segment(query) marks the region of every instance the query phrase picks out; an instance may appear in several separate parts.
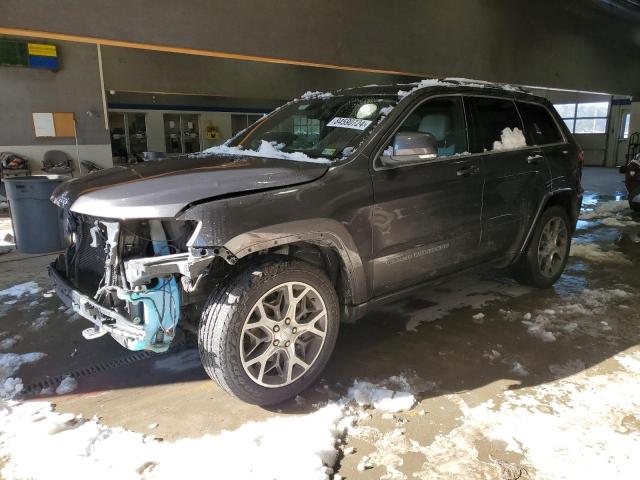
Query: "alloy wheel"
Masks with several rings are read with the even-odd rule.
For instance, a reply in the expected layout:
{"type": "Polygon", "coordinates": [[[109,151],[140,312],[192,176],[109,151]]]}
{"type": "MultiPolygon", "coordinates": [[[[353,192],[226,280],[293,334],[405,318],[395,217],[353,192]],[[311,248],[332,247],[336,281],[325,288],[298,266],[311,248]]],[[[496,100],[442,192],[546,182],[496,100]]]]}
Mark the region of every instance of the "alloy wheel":
{"type": "Polygon", "coordinates": [[[540,238],[538,248],[538,263],[541,274],[548,278],[552,278],[562,269],[567,252],[568,233],[566,225],[564,221],[561,217],[553,217],[548,220],[543,229],[540,238]]]}
{"type": "Polygon", "coordinates": [[[243,325],[240,340],[242,366],[249,377],[259,385],[272,388],[285,386],[297,380],[312,367],[324,345],[327,332],[327,310],[320,294],[311,286],[302,282],[286,282],[273,288],[266,293],[254,304],[243,325]]]}

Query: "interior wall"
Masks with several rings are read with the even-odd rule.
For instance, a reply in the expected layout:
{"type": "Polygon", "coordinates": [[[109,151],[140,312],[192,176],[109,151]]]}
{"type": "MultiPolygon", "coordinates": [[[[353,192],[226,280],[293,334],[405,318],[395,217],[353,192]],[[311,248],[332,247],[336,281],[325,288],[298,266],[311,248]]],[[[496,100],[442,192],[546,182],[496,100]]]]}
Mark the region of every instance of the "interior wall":
{"type": "Polygon", "coordinates": [[[276,100],[281,102],[300,95],[309,90],[328,90],[372,84],[385,84],[415,81],[416,77],[345,71],[330,69],[278,64],[244,61],[115,47],[103,47],[103,59],[105,74],[105,89],[116,91],[118,95],[129,92],[156,92],[160,96],[162,92],[235,98],[236,102],[242,99],[251,99],[256,107],[255,100],[276,100]]]}
{"type": "MultiPolygon", "coordinates": [[[[3,0],[0,4],[0,27],[71,35],[85,40],[124,41],[160,48],[164,46],[253,58],[397,71],[420,75],[460,76],[512,83],[633,95],[640,95],[640,39],[637,15],[609,7],[605,1],[571,0],[493,0],[489,2],[473,0],[386,1],[380,0],[323,1],[299,0],[232,2],[227,0],[149,1],[112,0],[108,2],[65,1],[65,14],[52,14],[50,0],[31,0],[26,9],[23,0],[3,0]]],[[[196,82],[200,72],[183,71],[185,77],[196,82]]],[[[254,77],[255,85],[263,84],[263,78],[254,77]]]]}
{"type": "Polygon", "coordinates": [[[59,42],[61,69],[56,72],[40,69],[20,67],[0,67],[0,151],[10,151],[24,155],[28,158],[34,171],[39,171],[44,153],[48,150],[64,150],[77,166],[75,138],[35,138],[32,116],[33,112],[73,112],[77,126],[77,137],[80,148],[81,159],[91,160],[102,165],[109,166],[111,162],[110,150],[106,156],[104,147],[110,145],[109,136],[104,126],[96,47],[93,45],[59,42]]]}

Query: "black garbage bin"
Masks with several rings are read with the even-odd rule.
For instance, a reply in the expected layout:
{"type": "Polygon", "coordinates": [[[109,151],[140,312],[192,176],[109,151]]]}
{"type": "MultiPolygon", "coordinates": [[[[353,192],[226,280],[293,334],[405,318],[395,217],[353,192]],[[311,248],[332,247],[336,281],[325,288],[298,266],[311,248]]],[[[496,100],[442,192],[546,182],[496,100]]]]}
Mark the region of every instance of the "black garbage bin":
{"type": "Polygon", "coordinates": [[[24,253],[49,253],[65,249],[65,240],[63,231],[62,210],[50,201],[50,197],[54,189],[66,179],[52,178],[42,175],[8,178],[3,179],[6,188],[12,220],[17,250],[24,253]]]}

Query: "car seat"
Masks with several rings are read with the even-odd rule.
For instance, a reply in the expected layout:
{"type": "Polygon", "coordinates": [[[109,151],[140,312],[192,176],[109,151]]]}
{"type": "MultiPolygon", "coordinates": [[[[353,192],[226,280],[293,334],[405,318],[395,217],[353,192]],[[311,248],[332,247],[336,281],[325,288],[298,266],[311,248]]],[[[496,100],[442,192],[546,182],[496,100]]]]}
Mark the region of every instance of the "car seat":
{"type": "Polygon", "coordinates": [[[449,139],[451,132],[450,128],[451,124],[451,119],[449,115],[440,113],[431,113],[424,116],[419,123],[418,130],[421,133],[428,133],[434,136],[434,137],[438,143],[438,156],[446,156],[455,154],[456,150],[455,144],[450,144],[449,139]]]}

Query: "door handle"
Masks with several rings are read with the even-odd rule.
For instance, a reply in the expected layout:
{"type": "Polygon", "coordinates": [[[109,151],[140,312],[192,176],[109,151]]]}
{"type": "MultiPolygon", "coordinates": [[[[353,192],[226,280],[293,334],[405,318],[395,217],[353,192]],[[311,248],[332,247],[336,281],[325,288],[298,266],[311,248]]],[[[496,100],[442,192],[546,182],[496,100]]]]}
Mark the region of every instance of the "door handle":
{"type": "Polygon", "coordinates": [[[536,154],[532,156],[528,156],[527,159],[526,158],[528,164],[537,164],[542,160],[545,158],[543,156],[539,154],[536,154]]]}
{"type": "Polygon", "coordinates": [[[476,167],[472,165],[468,165],[460,168],[456,171],[457,176],[467,177],[478,173],[479,169],[476,167]]]}

